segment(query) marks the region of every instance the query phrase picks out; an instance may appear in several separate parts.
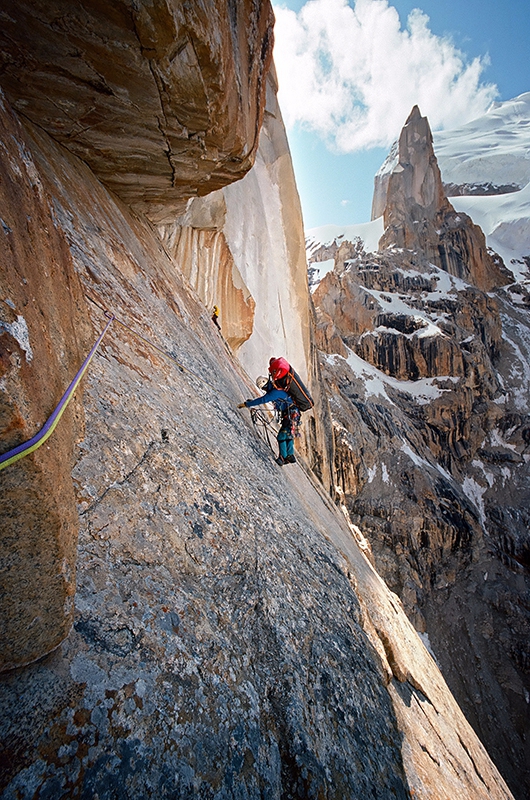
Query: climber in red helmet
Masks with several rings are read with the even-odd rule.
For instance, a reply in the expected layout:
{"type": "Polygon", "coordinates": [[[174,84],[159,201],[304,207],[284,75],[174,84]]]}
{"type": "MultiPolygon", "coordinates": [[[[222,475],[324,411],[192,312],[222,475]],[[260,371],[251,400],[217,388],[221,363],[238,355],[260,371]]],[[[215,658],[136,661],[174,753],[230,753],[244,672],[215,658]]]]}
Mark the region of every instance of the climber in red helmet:
{"type": "MultiPolygon", "coordinates": [[[[288,375],[290,368],[289,364],[284,357],[278,358],[271,358],[269,364],[269,372],[271,379],[275,384],[288,375]]],[[[284,389],[284,386],[278,386],[276,388],[284,389]]]]}
{"type": "Polygon", "coordinates": [[[294,451],[294,437],[298,435],[298,427],[300,423],[300,412],[305,411],[313,407],[313,401],[307,389],[297,374],[284,357],[270,359],[269,366],[269,379],[263,378],[258,378],[257,385],[266,393],[263,397],[252,400],[248,400],[238,406],[240,408],[244,406],[251,408],[269,402],[274,403],[281,425],[277,438],[280,452],[277,461],[280,465],[296,462],[294,451]]]}

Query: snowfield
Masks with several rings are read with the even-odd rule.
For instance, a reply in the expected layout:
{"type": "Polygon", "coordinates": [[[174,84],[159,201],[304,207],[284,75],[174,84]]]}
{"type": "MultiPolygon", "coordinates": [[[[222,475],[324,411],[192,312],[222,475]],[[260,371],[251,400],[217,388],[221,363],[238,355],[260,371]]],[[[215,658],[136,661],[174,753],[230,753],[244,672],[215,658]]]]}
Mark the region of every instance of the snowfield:
{"type": "Polygon", "coordinates": [[[344,226],[330,224],[310,229],[306,231],[307,254],[309,258],[320,246],[329,246],[335,241],[339,244],[343,241],[354,241],[358,236],[364,243],[364,248],[367,253],[372,252],[376,252],[378,248],[378,243],[384,231],[383,222],[383,218],[381,217],[370,222],[344,226]]]}
{"type": "Polygon", "coordinates": [[[434,147],[444,182],[457,184],[470,183],[515,184],[522,188],[530,181],[530,91],[508,101],[493,104],[485,115],[458,128],[439,132],[433,132],[434,147]]]}
{"type": "Polygon", "coordinates": [[[517,282],[529,282],[528,266],[523,262],[523,256],[530,256],[530,182],[523,189],[518,192],[494,196],[472,196],[452,197],[451,202],[457,211],[465,212],[482,228],[489,246],[502,257],[506,265],[513,272],[517,282]]]}

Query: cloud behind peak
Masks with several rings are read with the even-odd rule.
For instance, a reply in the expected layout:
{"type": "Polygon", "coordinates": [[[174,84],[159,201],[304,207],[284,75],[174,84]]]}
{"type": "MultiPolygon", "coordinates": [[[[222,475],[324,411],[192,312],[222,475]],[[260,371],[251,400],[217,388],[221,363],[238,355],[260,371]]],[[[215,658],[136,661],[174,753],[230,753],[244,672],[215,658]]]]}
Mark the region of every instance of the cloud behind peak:
{"type": "Polygon", "coordinates": [[[436,36],[429,30],[429,17],[417,8],[409,14],[406,27],[402,28],[397,10],[385,0],[357,0],[351,5],[345,0],[310,0],[297,13],[279,5],[275,7],[276,23],[274,56],[279,79],[279,100],[287,128],[298,124],[317,133],[339,152],[351,152],[375,146],[387,147],[398,135],[412,107],[417,104],[434,129],[455,127],[483,114],[498,94],[496,85],[481,83],[481,75],[488,62],[487,56],[469,61],[448,38],[436,36]]]}

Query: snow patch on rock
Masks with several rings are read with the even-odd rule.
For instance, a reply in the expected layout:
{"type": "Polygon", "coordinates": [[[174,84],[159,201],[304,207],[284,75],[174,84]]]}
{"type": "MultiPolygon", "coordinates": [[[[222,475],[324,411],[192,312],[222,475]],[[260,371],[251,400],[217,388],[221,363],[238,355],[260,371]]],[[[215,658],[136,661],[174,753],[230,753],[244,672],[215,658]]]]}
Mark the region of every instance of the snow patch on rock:
{"type": "Polygon", "coordinates": [[[16,321],[9,323],[0,321],[0,333],[3,329],[12,336],[17,342],[20,348],[24,351],[26,360],[29,363],[33,358],[33,352],[30,344],[28,327],[26,321],[23,316],[17,315],[16,321]]]}
{"type": "MultiPolygon", "coordinates": [[[[414,381],[403,381],[388,375],[366,361],[348,348],[348,356],[346,360],[350,368],[356,377],[364,381],[365,399],[371,396],[380,396],[387,400],[390,404],[394,405],[387,392],[388,387],[410,395],[418,404],[423,405],[427,404],[439,397],[445,392],[451,391],[451,389],[442,387],[437,383],[449,381],[456,383],[460,380],[452,376],[425,378],[414,381]]],[[[335,354],[327,357],[331,364],[334,359],[343,359],[343,356],[335,354]]]]}
{"type": "Polygon", "coordinates": [[[487,489],[487,487],[483,487],[475,480],[471,477],[467,476],[462,483],[462,489],[465,495],[471,500],[478,510],[481,521],[484,526],[485,523],[485,510],[483,496],[487,489]]]}

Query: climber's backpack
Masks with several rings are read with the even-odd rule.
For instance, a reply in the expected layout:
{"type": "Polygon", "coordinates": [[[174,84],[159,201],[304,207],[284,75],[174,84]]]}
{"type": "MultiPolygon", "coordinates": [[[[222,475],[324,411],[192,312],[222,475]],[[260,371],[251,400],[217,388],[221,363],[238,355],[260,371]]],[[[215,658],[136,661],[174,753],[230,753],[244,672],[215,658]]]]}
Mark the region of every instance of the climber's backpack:
{"type": "Polygon", "coordinates": [[[291,365],[289,371],[285,377],[285,383],[282,387],[290,396],[294,401],[301,412],[307,411],[314,406],[314,402],[307,388],[291,365]]]}

